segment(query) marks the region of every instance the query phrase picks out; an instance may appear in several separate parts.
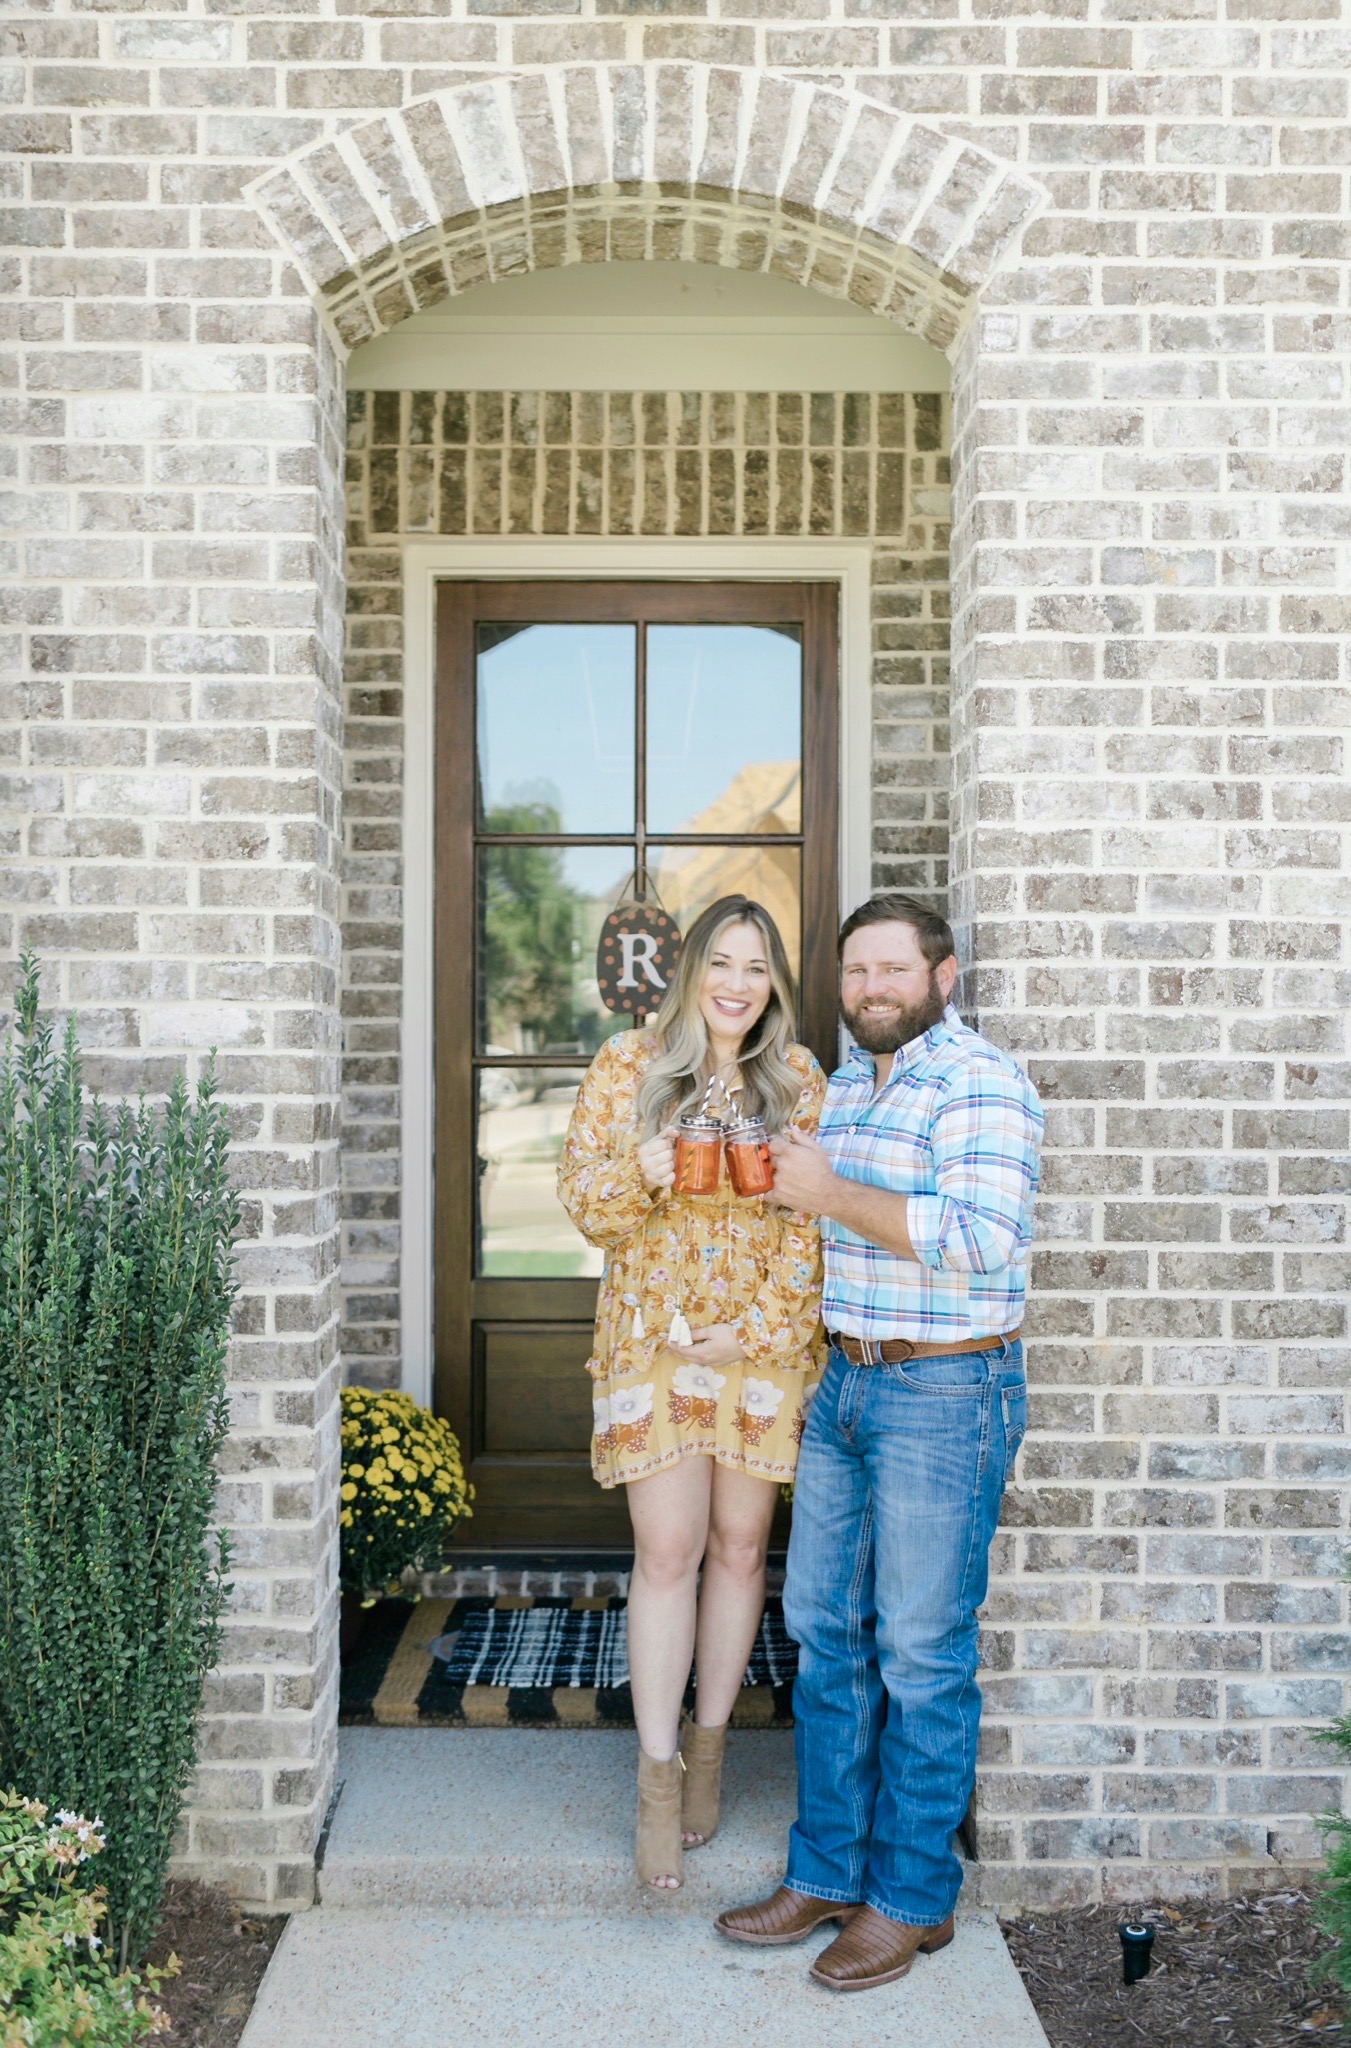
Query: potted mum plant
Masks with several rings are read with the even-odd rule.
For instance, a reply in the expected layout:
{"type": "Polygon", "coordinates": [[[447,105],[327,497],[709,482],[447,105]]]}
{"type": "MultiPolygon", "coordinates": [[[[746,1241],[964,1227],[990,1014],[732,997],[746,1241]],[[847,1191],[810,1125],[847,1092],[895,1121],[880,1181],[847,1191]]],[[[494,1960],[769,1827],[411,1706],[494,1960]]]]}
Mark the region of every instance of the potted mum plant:
{"type": "Polygon", "coordinates": [[[348,1387],[342,1393],[341,1577],[345,1647],[350,1647],[358,1613],[382,1595],[406,1593],[403,1574],[433,1568],[444,1556],[451,1533],[460,1520],[471,1515],[473,1491],[465,1479],[459,1443],[448,1423],[418,1405],[409,1394],[348,1387]]]}

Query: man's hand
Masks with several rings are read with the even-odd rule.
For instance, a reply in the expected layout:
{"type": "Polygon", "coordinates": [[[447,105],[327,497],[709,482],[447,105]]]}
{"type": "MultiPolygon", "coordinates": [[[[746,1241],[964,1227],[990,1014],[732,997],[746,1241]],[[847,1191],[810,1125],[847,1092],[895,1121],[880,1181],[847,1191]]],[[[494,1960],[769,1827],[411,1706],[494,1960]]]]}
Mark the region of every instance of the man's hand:
{"type": "Polygon", "coordinates": [[[734,1329],[729,1325],[718,1325],[692,1330],[690,1345],[672,1344],[668,1346],[689,1363],[711,1367],[731,1365],[744,1359],[745,1354],[734,1329]]]}
{"type": "Polygon", "coordinates": [[[770,1199],[793,1211],[816,1215],[827,1213],[838,1184],[828,1154],[816,1140],[791,1129],[769,1141],[774,1170],[774,1185],[770,1199]]]}
{"type": "Polygon", "coordinates": [[[825,1149],[815,1140],[790,1129],[782,1136],[769,1140],[776,1181],[770,1199],[791,1210],[828,1219],[898,1257],[913,1262],[917,1259],[907,1228],[907,1197],[836,1174],[825,1149]]]}

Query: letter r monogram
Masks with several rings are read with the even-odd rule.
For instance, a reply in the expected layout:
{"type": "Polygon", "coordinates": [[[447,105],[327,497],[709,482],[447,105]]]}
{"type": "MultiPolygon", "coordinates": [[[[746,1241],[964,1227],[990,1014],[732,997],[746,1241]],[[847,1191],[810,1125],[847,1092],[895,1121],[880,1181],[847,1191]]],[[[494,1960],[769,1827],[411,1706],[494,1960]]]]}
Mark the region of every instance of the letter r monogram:
{"type": "Polygon", "coordinates": [[[656,964],[657,939],[653,934],[622,932],[619,936],[622,956],[621,973],[616,984],[619,989],[639,988],[640,984],[635,968],[639,968],[645,980],[657,989],[664,989],[667,985],[658,972],[656,964]]]}

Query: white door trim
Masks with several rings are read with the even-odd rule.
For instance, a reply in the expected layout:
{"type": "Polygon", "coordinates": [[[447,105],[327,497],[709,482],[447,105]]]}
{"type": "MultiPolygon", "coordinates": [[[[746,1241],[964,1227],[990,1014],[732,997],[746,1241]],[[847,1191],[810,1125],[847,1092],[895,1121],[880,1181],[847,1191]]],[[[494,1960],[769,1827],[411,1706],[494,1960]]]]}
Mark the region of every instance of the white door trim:
{"type": "Polygon", "coordinates": [[[408,541],[405,548],[405,611],[403,851],[404,934],[401,1087],[401,1281],[402,1387],[426,1404],[432,1395],[433,1121],[433,792],[435,612],[436,584],[446,579],[607,578],[833,581],[840,587],[841,685],[840,867],[843,903],[857,903],[871,892],[871,642],[869,608],[872,544],[791,540],[496,539],[408,541]]]}

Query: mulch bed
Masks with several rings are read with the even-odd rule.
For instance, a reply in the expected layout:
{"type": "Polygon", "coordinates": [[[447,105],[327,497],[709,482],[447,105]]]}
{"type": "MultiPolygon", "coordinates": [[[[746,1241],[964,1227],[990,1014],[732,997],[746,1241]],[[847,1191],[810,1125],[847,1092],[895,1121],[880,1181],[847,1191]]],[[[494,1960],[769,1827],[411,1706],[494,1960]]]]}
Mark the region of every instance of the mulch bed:
{"type": "Polygon", "coordinates": [[[269,1960],[285,1924],[285,1915],[244,1917],[225,1895],[198,1883],[175,1880],[167,1888],[162,1919],[148,1959],[162,1967],[172,1952],[180,1959],[180,1972],[166,1982],[158,2002],[172,2019],[172,2032],[154,2037],[168,2048],[237,2048],[269,1960]]]}
{"type": "Polygon", "coordinates": [[[1330,1944],[1314,1924],[1306,1894],[1286,1893],[1188,1908],[1095,1908],[1041,1915],[1004,1923],[1005,1937],[1053,2048],[1177,2048],[1178,2043],[1205,2042],[1208,2048],[1289,2048],[1296,2042],[1338,2039],[1344,2009],[1335,1985],[1314,1970],[1330,1944]],[[1131,1986],[1123,1984],[1118,1924],[1143,1919],[1155,1929],[1150,1975],[1131,1986]]]}

